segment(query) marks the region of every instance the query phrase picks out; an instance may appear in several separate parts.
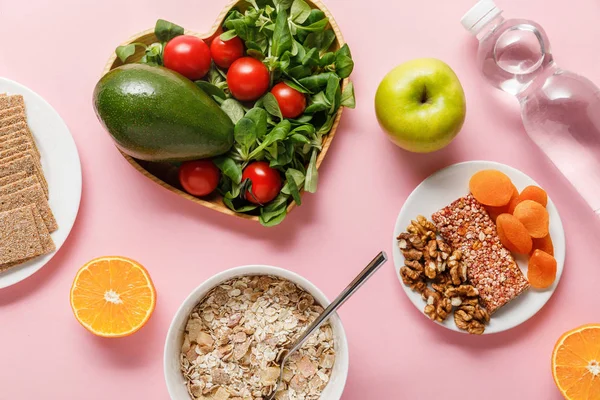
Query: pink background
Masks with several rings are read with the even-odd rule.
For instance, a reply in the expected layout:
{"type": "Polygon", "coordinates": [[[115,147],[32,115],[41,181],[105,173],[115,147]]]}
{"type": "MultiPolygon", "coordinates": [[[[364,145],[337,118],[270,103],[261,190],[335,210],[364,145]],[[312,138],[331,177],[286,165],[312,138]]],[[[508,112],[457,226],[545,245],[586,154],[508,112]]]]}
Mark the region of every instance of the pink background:
{"type": "MultiPolygon", "coordinates": [[[[56,257],[36,275],[0,293],[0,399],[168,399],[162,372],[163,342],[173,313],[192,289],[218,271],[243,264],[264,263],[288,268],[310,279],[332,299],[379,250],[391,251],[391,237],[396,216],[405,198],[420,181],[441,167],[464,160],[485,159],[507,163],[529,174],[546,188],[560,210],[568,239],[566,269],[557,291],[545,308],[527,323],[505,333],[482,337],[459,335],[428,322],[405,297],[390,262],[340,310],[350,343],[351,365],[344,400],[385,399],[477,398],[496,399],[560,399],[550,371],[550,357],[555,341],[565,331],[585,323],[600,322],[598,247],[600,227],[592,212],[564,181],[527,137],[521,124],[516,101],[487,85],[477,72],[474,61],[476,42],[458,22],[474,0],[426,1],[326,1],[352,50],[357,65],[352,76],[357,94],[357,110],[345,110],[338,134],[322,167],[319,193],[305,197],[305,202],[279,227],[266,229],[255,223],[231,218],[186,201],[143,178],[120,156],[96,120],[91,104],[92,90],[111,52],[123,39],[152,26],[159,16],[200,32],[209,28],[226,1],[102,0],[48,0],[14,1],[1,1],[0,28],[0,74],[30,87],[48,100],[62,116],[70,128],[81,154],[84,181],[81,211],[70,238],[56,257]],[[389,143],[378,127],[372,104],[376,87],[386,72],[397,64],[416,57],[436,57],[450,63],[462,81],[468,100],[467,120],[461,133],[447,149],[430,156],[408,154],[389,143]],[[68,292],[77,269],[93,257],[112,254],[132,257],[148,267],[158,291],[158,305],[148,325],[132,337],[112,340],[96,338],[83,329],[72,316],[68,292]]],[[[581,73],[600,84],[600,52],[598,48],[600,6],[597,1],[497,0],[507,16],[536,19],[548,31],[559,66],[581,73]]]]}

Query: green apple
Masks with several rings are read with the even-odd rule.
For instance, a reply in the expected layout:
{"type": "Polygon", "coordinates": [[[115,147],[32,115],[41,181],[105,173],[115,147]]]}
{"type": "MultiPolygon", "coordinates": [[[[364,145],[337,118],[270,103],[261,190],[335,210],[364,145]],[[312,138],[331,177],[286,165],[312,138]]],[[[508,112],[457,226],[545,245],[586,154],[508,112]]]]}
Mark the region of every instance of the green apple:
{"type": "Polygon", "coordinates": [[[466,115],[466,105],[464,91],[457,76],[447,64],[437,59],[425,58],[408,61],[398,66],[384,77],[377,90],[375,98],[375,108],[378,121],[383,130],[387,133],[391,141],[403,149],[413,152],[426,153],[435,151],[447,146],[460,131],[466,115]]]}

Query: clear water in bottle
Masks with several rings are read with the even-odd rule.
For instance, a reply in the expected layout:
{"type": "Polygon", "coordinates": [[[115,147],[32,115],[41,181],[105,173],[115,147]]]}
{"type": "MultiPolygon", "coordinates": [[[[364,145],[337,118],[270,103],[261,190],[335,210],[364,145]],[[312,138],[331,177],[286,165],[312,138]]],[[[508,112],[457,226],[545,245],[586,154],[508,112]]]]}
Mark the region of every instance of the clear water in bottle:
{"type": "Polygon", "coordinates": [[[542,27],[531,21],[519,19],[504,19],[492,0],[481,0],[462,19],[463,26],[479,39],[478,64],[487,80],[493,85],[516,96],[520,103],[524,126],[531,139],[541,148],[578,191],[596,213],[600,215],[600,89],[589,80],[577,74],[560,69],[556,64],[551,53],[549,40],[542,27]]]}

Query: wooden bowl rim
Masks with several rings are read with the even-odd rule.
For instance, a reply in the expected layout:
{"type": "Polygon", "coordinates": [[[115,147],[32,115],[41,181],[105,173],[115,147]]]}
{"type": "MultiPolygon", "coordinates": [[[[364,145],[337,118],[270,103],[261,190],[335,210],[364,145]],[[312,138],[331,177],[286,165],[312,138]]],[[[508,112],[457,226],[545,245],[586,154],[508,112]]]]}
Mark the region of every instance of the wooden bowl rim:
{"type": "MultiPolygon", "coordinates": [[[[135,159],[118,149],[122,156],[139,172],[147,178],[166,189],[186,199],[216,211],[229,215],[248,220],[259,221],[258,216],[251,215],[236,212],[230,209],[222,203],[216,203],[193,196],[173,186],[152,174],[142,167],[135,159]]],[[[211,28],[208,32],[201,34],[186,29],[184,33],[199,37],[204,40],[211,39],[217,35],[228,12],[239,4],[246,3],[245,0],[232,0],[224,7],[211,28]]],[[[332,142],[338,127],[344,106],[340,106],[331,129],[328,134],[324,137],[322,149],[317,158],[317,170],[319,169],[327,153],[332,142]]],[[[335,35],[338,46],[342,47],[345,43],[342,33],[333,16],[321,0],[305,0],[310,4],[324,12],[335,35]]],[[[143,37],[154,35],[154,29],[150,28],[134,35],[119,45],[123,46],[136,42],[143,37]]],[[[113,51],[106,64],[102,73],[102,77],[111,70],[119,66],[120,62],[117,58],[116,53],[113,51]]],[[[296,204],[293,200],[287,207],[288,213],[295,208],[296,204]]],[[[344,78],[341,84],[343,90],[349,82],[349,78],[344,78]]],[[[304,189],[300,195],[304,198],[304,189]]]]}

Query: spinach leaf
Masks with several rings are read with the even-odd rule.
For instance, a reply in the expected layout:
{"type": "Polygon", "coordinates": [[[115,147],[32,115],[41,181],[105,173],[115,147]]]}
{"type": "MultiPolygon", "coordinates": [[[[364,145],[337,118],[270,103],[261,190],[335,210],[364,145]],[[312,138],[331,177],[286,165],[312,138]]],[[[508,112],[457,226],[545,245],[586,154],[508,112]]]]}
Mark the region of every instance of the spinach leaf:
{"type": "Polygon", "coordinates": [[[294,143],[290,142],[278,142],[277,145],[277,153],[276,158],[270,160],[270,167],[274,168],[279,167],[285,167],[293,161],[295,148],[294,143]]]}
{"type": "Polygon", "coordinates": [[[304,187],[306,191],[311,193],[315,193],[317,189],[318,179],[318,173],[316,165],[317,149],[313,149],[310,161],[307,169],[304,187]]]}
{"type": "MultiPolygon", "coordinates": [[[[277,197],[265,206],[261,208],[260,219],[262,224],[268,223],[284,214],[284,218],[286,212],[288,199],[289,197],[287,194],[280,193],[277,197]]],[[[280,223],[282,219],[278,221],[274,224],[280,223]]],[[[271,225],[265,225],[268,226],[273,226],[271,225]]]]}
{"type": "Polygon", "coordinates": [[[274,5],[275,5],[278,12],[280,12],[288,9],[292,6],[293,2],[293,0],[273,0],[274,5]]]}
{"type": "Polygon", "coordinates": [[[335,96],[336,92],[339,88],[339,78],[333,74],[328,77],[325,93],[325,96],[329,102],[330,104],[334,104],[335,100],[335,96]]]}
{"type": "Polygon", "coordinates": [[[309,90],[314,92],[326,87],[328,81],[331,76],[337,76],[331,72],[326,72],[318,74],[309,76],[298,80],[300,84],[309,90]]]}
{"type": "Polygon", "coordinates": [[[163,65],[163,47],[162,43],[153,43],[147,47],[144,55],[140,61],[143,63],[151,65],[163,65]]]}
{"type": "Polygon", "coordinates": [[[256,0],[245,0],[249,3],[257,10],[259,10],[259,6],[257,5],[256,0]]]}
{"type": "Polygon", "coordinates": [[[184,28],[180,26],[165,20],[159,19],[156,23],[154,32],[156,37],[162,42],[167,42],[173,38],[180,35],[184,35],[184,28]]]}
{"type": "Polygon", "coordinates": [[[246,112],[245,118],[251,119],[254,123],[256,127],[256,138],[261,139],[266,135],[267,131],[267,112],[261,108],[255,107],[246,112]]]}
{"type": "Polygon", "coordinates": [[[351,55],[350,50],[347,44],[344,44],[336,53],[335,66],[336,72],[340,78],[347,78],[351,73],[353,69],[354,65],[351,55]]]}
{"type": "Polygon", "coordinates": [[[234,124],[235,124],[244,116],[245,112],[242,105],[236,100],[230,98],[225,100],[221,105],[222,110],[228,115],[234,124]]]}
{"type": "Polygon", "coordinates": [[[224,156],[214,158],[212,160],[215,164],[221,171],[224,175],[231,179],[235,184],[240,184],[242,177],[242,170],[241,165],[235,162],[232,158],[224,156]]]}
{"type": "Polygon", "coordinates": [[[306,54],[303,58],[301,62],[303,66],[309,67],[313,67],[317,65],[319,62],[319,56],[318,49],[316,48],[311,48],[306,54]]]}
{"type": "Polygon", "coordinates": [[[292,36],[290,32],[288,22],[286,11],[281,9],[278,13],[275,23],[275,27],[274,29],[271,48],[271,54],[276,57],[281,56],[286,50],[291,50],[292,46],[292,36]]]}
{"type": "Polygon", "coordinates": [[[301,199],[299,186],[300,188],[304,181],[304,175],[299,171],[292,168],[287,169],[285,174],[286,178],[286,182],[284,186],[281,191],[282,193],[291,195],[297,205],[301,205],[301,199]]]}
{"type": "Polygon", "coordinates": [[[355,108],[355,100],[353,83],[350,81],[344,88],[341,96],[341,100],[340,105],[349,108],[355,108]]]}
{"type": "Polygon", "coordinates": [[[327,134],[331,129],[333,125],[335,118],[336,114],[330,115],[327,118],[325,122],[321,126],[318,130],[317,133],[320,135],[327,134]]]}
{"type": "Polygon", "coordinates": [[[310,101],[310,105],[305,109],[305,114],[312,114],[320,111],[324,111],[330,109],[331,103],[327,98],[327,97],[323,91],[322,91],[311,97],[310,101]]]}
{"type": "Polygon", "coordinates": [[[325,18],[325,16],[324,12],[320,10],[315,8],[315,9],[310,10],[309,14],[307,18],[305,26],[306,25],[310,25],[325,18]]]}
{"type": "Polygon", "coordinates": [[[231,30],[234,30],[238,37],[239,37],[244,41],[248,39],[249,33],[248,25],[246,23],[243,19],[235,19],[237,20],[233,20],[228,24],[231,30]]]}
{"type": "Polygon", "coordinates": [[[279,105],[275,97],[272,93],[268,92],[262,98],[262,105],[268,113],[280,119],[283,119],[281,111],[279,107],[279,105]]]}
{"type": "Polygon", "coordinates": [[[321,32],[324,30],[328,23],[328,19],[324,18],[307,26],[299,25],[296,26],[298,30],[304,31],[307,32],[321,32]]]}
{"type": "Polygon", "coordinates": [[[242,117],[236,124],[234,128],[234,139],[241,156],[246,160],[248,159],[250,149],[253,147],[256,142],[257,133],[256,130],[256,125],[252,119],[244,117],[242,117]]]}
{"type": "Polygon", "coordinates": [[[295,144],[306,144],[310,143],[308,138],[306,136],[299,134],[291,134],[290,136],[290,140],[295,144]]]}
{"type": "Polygon", "coordinates": [[[239,202],[242,203],[240,206],[235,206],[234,201],[237,196],[233,197],[230,193],[228,193],[223,197],[223,201],[225,205],[233,211],[241,213],[250,211],[255,210],[258,206],[253,204],[249,204],[245,202],[239,202]]]}
{"type": "Polygon", "coordinates": [[[222,99],[226,99],[227,97],[225,93],[222,89],[211,83],[206,81],[200,80],[193,82],[201,89],[206,93],[211,96],[214,96],[222,99]]]}
{"type": "Polygon", "coordinates": [[[305,94],[310,93],[308,89],[305,88],[301,85],[295,80],[284,80],[285,83],[292,88],[300,92],[305,94]]]}
{"type": "Polygon", "coordinates": [[[319,66],[323,68],[330,65],[334,63],[335,59],[335,53],[331,52],[326,52],[328,53],[323,54],[319,61],[319,66]]]}
{"type": "Polygon", "coordinates": [[[311,68],[301,65],[297,65],[297,66],[290,68],[286,73],[288,77],[296,79],[300,79],[309,76],[311,72],[311,68]]]}
{"type": "Polygon", "coordinates": [[[311,13],[311,7],[303,0],[294,0],[291,8],[291,12],[290,17],[292,21],[297,24],[301,24],[305,22],[309,17],[311,13]]]}
{"type": "Polygon", "coordinates": [[[259,221],[263,226],[268,227],[276,226],[284,220],[287,214],[287,208],[283,208],[277,211],[280,214],[275,214],[274,216],[270,216],[268,222],[262,214],[259,217],[259,221]]]}
{"type": "Polygon", "coordinates": [[[237,36],[236,30],[232,29],[224,32],[220,35],[220,39],[225,42],[226,41],[230,40],[237,36]]]}
{"type": "Polygon", "coordinates": [[[327,30],[323,32],[323,36],[321,41],[319,47],[321,51],[327,51],[331,46],[335,40],[336,38],[335,34],[333,30],[327,30]]]}
{"type": "Polygon", "coordinates": [[[126,45],[122,46],[118,46],[115,51],[117,56],[121,61],[121,62],[125,63],[127,59],[128,58],[134,54],[136,49],[136,46],[140,46],[146,48],[146,45],[142,43],[133,43],[126,45]]]}
{"type": "MultiPolygon", "coordinates": [[[[249,156],[249,159],[253,159],[257,157],[260,153],[268,147],[285,139],[290,131],[291,125],[288,120],[283,120],[275,126],[264,138],[261,144],[255,149],[252,152],[249,156]]],[[[275,159],[277,155],[273,156],[273,154],[270,155],[275,159]]]]}

